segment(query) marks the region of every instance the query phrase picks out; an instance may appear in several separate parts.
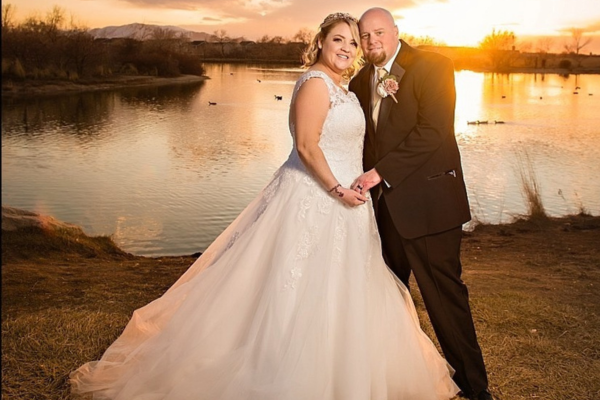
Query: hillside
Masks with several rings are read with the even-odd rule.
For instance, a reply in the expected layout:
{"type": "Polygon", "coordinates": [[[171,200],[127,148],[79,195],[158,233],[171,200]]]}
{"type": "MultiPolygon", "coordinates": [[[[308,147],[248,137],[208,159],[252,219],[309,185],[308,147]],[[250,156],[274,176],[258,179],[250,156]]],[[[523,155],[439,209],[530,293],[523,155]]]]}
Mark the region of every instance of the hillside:
{"type": "MultiPolygon", "coordinates": [[[[136,23],[117,26],[109,26],[101,28],[95,28],[88,31],[94,38],[99,39],[133,38],[137,40],[145,40],[153,37],[155,31],[159,30],[163,32],[171,32],[177,36],[182,36],[187,38],[191,41],[216,41],[217,37],[213,34],[188,30],[181,27],[136,23]]],[[[235,38],[230,40],[236,42],[240,40],[235,38]]]]}

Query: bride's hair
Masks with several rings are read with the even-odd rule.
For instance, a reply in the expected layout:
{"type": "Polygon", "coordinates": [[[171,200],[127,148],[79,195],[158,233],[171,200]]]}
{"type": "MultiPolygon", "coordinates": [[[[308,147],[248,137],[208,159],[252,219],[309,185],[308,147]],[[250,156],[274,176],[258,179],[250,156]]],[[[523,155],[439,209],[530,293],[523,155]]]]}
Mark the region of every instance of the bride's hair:
{"type": "Polygon", "coordinates": [[[349,26],[353,38],[357,44],[357,52],[356,57],[351,66],[342,73],[342,77],[346,80],[350,80],[358,71],[362,63],[362,51],[360,45],[360,38],[358,24],[358,20],[347,13],[335,13],[327,16],[322,24],[321,24],[317,33],[313,38],[307,48],[302,55],[303,67],[307,68],[313,65],[319,60],[322,51],[319,47],[319,42],[322,42],[328,35],[335,25],[341,23],[345,23],[349,26]]]}

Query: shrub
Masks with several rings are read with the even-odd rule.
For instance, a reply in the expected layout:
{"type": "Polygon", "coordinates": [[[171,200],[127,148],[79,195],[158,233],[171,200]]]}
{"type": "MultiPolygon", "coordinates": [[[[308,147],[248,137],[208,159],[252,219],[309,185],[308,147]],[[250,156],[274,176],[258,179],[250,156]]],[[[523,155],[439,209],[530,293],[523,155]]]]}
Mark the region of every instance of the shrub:
{"type": "Polygon", "coordinates": [[[13,64],[12,62],[11,74],[13,78],[21,79],[25,79],[27,74],[26,73],[25,69],[19,59],[16,59],[13,64]]]}
{"type": "Polygon", "coordinates": [[[559,68],[566,69],[571,69],[572,65],[571,61],[566,59],[564,59],[559,62],[559,68]]]}
{"type": "Polygon", "coordinates": [[[206,73],[203,66],[199,59],[195,56],[187,54],[175,54],[174,56],[177,60],[180,74],[185,74],[202,76],[206,73]]]}
{"type": "Polygon", "coordinates": [[[177,60],[169,54],[149,53],[140,53],[131,59],[131,63],[135,65],[140,74],[161,76],[162,77],[175,77],[180,75],[180,73],[177,60]]]}

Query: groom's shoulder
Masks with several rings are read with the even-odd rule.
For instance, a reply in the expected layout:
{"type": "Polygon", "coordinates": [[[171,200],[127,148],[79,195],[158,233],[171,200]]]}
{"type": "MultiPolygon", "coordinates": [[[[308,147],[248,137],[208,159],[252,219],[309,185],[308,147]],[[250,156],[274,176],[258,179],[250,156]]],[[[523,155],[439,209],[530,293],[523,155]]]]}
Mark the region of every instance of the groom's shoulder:
{"type": "Polygon", "coordinates": [[[412,48],[416,59],[422,62],[426,62],[436,64],[445,64],[452,63],[452,60],[448,57],[438,52],[429,49],[417,48],[412,48]]]}

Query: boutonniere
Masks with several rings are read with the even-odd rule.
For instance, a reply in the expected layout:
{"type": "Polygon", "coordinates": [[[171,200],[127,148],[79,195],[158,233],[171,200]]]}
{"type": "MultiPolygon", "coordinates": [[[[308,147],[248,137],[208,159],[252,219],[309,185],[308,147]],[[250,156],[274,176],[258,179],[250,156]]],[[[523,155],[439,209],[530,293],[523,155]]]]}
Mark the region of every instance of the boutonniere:
{"type": "Polygon", "coordinates": [[[399,85],[397,79],[394,75],[388,74],[379,79],[377,87],[377,92],[383,99],[389,95],[392,97],[395,103],[399,103],[398,102],[394,95],[398,91],[399,85]]]}

